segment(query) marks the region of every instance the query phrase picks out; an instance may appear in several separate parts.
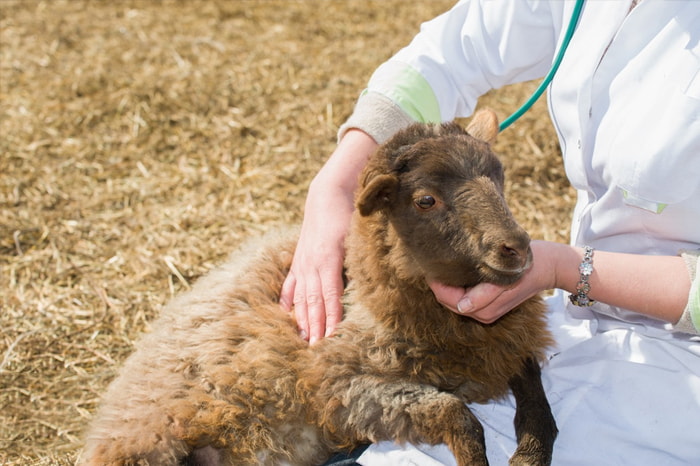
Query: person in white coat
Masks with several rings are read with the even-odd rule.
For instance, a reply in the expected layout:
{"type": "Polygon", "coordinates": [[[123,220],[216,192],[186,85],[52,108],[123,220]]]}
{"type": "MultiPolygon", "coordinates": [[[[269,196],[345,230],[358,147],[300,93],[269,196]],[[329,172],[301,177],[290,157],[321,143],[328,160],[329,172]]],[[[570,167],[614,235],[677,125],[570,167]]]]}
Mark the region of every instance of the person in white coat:
{"type": "MultiPolygon", "coordinates": [[[[485,283],[468,290],[431,284],[437,298],[448,308],[488,324],[530,296],[547,289],[558,290],[548,300],[551,328],[557,341],[541,376],[560,431],[554,448],[553,465],[675,465],[700,464],[700,278],[698,272],[700,241],[700,2],[665,0],[585,1],[572,39],[548,91],[550,114],[559,138],[567,175],[579,194],[572,221],[570,245],[533,240],[533,267],[515,286],[503,288],[485,283]]],[[[310,185],[297,252],[281,293],[281,305],[295,313],[301,334],[312,343],[332,332],[341,317],[343,241],[349,225],[357,176],[372,151],[399,129],[415,121],[438,122],[471,115],[479,97],[491,89],[544,76],[552,64],[573,14],[574,1],[510,0],[466,0],[423,26],[412,42],[375,71],[349,119],[339,130],[339,145],[310,185]]],[[[515,448],[512,398],[499,402],[471,406],[484,425],[490,464],[504,465],[515,448]]],[[[455,464],[445,446],[397,445],[387,442],[369,447],[357,461],[362,464],[455,464]]]]}

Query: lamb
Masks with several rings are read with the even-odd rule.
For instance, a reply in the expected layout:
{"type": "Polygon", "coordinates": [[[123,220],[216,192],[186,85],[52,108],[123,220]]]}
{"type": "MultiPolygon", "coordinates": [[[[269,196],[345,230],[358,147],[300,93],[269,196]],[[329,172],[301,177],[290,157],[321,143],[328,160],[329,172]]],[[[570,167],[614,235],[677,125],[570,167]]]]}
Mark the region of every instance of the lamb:
{"type": "Polygon", "coordinates": [[[540,380],[540,365],[551,340],[544,321],[545,307],[540,298],[530,299],[494,323],[485,324],[449,311],[437,302],[426,282],[433,279],[450,285],[471,286],[483,281],[509,285],[518,279],[531,264],[530,237],[514,220],[503,198],[503,167],[489,147],[498,130],[494,112],[482,109],[465,130],[453,122],[439,125],[416,124],[402,131],[378,149],[361,175],[352,225],[347,240],[345,318],[334,333],[311,347],[298,336],[293,317],[279,309],[279,290],[292,260],[297,231],[275,232],[239,252],[169,304],[144,337],[109,388],[89,430],[80,463],[85,465],[272,464],[321,465],[333,452],[380,440],[448,445],[460,465],[487,465],[482,425],[464,403],[497,399],[512,390],[517,403],[515,429],[519,444],[510,464],[549,464],[557,429],[540,380]]]}

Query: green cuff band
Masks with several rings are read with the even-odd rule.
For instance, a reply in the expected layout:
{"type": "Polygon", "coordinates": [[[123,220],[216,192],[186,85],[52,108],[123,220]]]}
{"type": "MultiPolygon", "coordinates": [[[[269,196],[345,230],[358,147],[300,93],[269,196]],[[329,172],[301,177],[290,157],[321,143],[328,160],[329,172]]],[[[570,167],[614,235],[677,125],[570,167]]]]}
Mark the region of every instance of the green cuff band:
{"type": "Polygon", "coordinates": [[[415,121],[426,123],[438,123],[442,122],[438,101],[430,85],[421,74],[410,66],[394,63],[392,67],[388,67],[381,79],[371,83],[369,90],[382,94],[391,100],[415,121]]]}

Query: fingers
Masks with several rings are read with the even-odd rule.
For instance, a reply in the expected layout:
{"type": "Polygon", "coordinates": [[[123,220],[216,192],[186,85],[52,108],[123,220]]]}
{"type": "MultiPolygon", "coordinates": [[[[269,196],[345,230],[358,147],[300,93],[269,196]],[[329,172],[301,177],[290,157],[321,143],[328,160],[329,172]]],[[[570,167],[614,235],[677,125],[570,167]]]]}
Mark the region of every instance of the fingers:
{"type": "Polygon", "coordinates": [[[291,312],[293,308],[294,295],[294,291],[296,287],[296,279],[293,273],[289,272],[283,283],[280,295],[280,304],[286,312],[291,312]]]}
{"type": "Polygon", "coordinates": [[[280,301],[281,306],[288,311],[294,310],[300,336],[313,344],[320,339],[330,335],[335,329],[342,318],[343,311],[341,301],[343,286],[341,270],[320,272],[303,275],[299,278],[291,271],[283,283],[280,301]]]}
{"type": "Polygon", "coordinates": [[[438,282],[428,282],[429,285],[439,302],[454,312],[463,313],[458,310],[457,304],[464,296],[466,291],[464,288],[448,286],[438,282]]]}
{"type": "Polygon", "coordinates": [[[436,282],[428,283],[439,302],[454,312],[471,317],[484,323],[492,323],[505,314],[514,306],[508,294],[509,289],[488,283],[482,283],[468,289],[447,286],[436,282]]]}
{"type": "Polygon", "coordinates": [[[321,327],[317,334],[317,338],[330,336],[334,331],[342,319],[343,315],[342,296],[344,290],[344,286],[341,273],[338,273],[329,278],[333,283],[329,286],[325,288],[324,296],[325,328],[321,327]]]}
{"type": "Polygon", "coordinates": [[[294,309],[299,330],[300,336],[313,344],[325,333],[325,313],[322,296],[321,285],[319,280],[308,280],[303,283],[297,283],[294,295],[294,309]]]}
{"type": "Polygon", "coordinates": [[[472,288],[468,289],[458,302],[456,307],[458,312],[464,315],[468,315],[484,323],[490,323],[494,322],[505,314],[511,309],[510,302],[507,298],[508,289],[503,287],[487,283],[482,283],[472,288]]]}

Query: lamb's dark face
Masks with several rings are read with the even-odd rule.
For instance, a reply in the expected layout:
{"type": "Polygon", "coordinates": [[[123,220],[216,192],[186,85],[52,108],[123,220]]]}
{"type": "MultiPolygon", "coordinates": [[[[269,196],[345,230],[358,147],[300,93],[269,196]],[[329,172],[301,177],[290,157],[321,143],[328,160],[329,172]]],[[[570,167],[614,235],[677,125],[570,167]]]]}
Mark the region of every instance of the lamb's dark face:
{"type": "Polygon", "coordinates": [[[385,166],[386,172],[368,179],[358,200],[358,206],[362,215],[377,211],[386,216],[399,239],[401,253],[411,258],[417,273],[428,279],[456,286],[470,286],[483,281],[499,284],[509,284],[517,280],[530,265],[531,257],[528,234],[516,223],[503,198],[503,173],[502,166],[487,144],[461,132],[433,137],[398,147],[390,154],[391,160],[385,166]]]}

